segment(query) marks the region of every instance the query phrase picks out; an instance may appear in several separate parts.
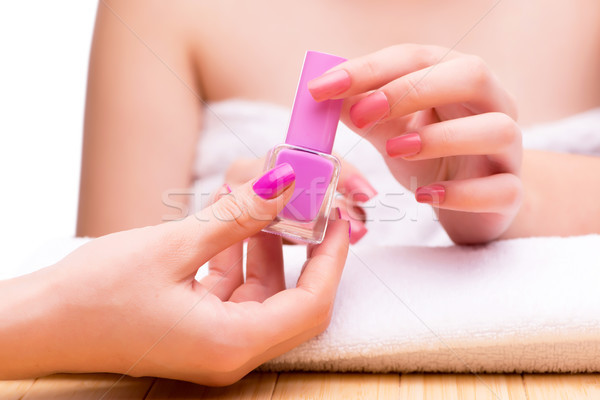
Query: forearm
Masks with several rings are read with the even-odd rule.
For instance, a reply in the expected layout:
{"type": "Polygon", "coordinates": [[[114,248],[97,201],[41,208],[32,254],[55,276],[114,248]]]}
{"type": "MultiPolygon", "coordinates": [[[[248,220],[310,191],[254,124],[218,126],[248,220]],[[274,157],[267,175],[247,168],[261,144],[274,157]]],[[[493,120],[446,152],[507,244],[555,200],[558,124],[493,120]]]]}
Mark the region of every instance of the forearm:
{"type": "Polygon", "coordinates": [[[600,232],[600,207],[598,207],[600,196],[600,158],[595,157],[528,150],[524,152],[522,175],[524,190],[524,196],[523,203],[519,212],[513,223],[502,238],[509,238],[539,236],[562,236],[579,235],[600,232]]]}
{"type": "Polygon", "coordinates": [[[83,265],[69,265],[63,260],[58,263],[30,274],[9,280],[0,281],[0,294],[3,300],[0,306],[0,379],[20,379],[41,376],[59,372],[123,372],[125,364],[132,362],[124,359],[117,353],[106,357],[106,349],[110,347],[111,333],[115,328],[104,321],[99,323],[95,317],[99,309],[90,306],[98,296],[74,270],[80,271],[83,265]]]}

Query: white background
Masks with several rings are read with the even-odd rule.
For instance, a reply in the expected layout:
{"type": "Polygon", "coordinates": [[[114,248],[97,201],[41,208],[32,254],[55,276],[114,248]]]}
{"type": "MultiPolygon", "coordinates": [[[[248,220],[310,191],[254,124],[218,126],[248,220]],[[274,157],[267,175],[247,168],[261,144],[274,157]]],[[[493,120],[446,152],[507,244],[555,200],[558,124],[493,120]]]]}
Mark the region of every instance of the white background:
{"type": "Polygon", "coordinates": [[[8,276],[41,245],[55,238],[62,238],[74,235],[76,221],[83,118],[88,60],[97,2],[89,0],[20,0],[16,1],[1,1],[0,6],[0,208],[2,214],[0,221],[0,279],[8,276]]]}

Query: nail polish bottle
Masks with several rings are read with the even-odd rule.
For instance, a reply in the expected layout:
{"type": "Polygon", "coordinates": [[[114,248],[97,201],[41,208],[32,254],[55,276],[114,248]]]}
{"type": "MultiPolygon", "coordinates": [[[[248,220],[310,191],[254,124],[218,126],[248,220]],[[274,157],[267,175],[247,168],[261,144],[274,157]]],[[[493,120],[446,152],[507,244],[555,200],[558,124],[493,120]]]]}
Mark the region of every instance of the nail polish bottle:
{"type": "Polygon", "coordinates": [[[324,237],[333,199],[336,191],[340,168],[339,160],[331,154],[342,106],[342,100],[327,100],[320,102],[315,101],[308,90],[307,83],[311,80],[318,77],[333,67],[345,61],[344,58],[318,52],[308,51],[305,57],[293,107],[285,143],[272,149],[267,157],[266,168],[268,170],[283,162],[291,165],[296,175],[294,192],[291,199],[276,219],[264,231],[277,234],[293,240],[308,243],[320,243],[324,237]]]}

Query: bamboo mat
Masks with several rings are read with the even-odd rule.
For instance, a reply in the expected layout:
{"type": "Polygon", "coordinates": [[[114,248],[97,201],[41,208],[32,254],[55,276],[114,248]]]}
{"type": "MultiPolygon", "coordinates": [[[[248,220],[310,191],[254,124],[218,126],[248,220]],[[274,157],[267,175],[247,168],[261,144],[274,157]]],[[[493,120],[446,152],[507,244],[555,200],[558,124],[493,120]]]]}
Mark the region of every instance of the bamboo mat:
{"type": "Polygon", "coordinates": [[[213,388],[184,382],[152,378],[135,378],[111,374],[61,374],[30,380],[0,381],[0,400],[11,400],[94,399],[98,400],[119,399],[135,400],[190,399],[352,399],[494,399],[528,400],[579,399],[600,399],[600,374],[497,375],[411,374],[406,375],[390,374],[280,373],[265,373],[253,372],[236,384],[221,388],[213,388]]]}

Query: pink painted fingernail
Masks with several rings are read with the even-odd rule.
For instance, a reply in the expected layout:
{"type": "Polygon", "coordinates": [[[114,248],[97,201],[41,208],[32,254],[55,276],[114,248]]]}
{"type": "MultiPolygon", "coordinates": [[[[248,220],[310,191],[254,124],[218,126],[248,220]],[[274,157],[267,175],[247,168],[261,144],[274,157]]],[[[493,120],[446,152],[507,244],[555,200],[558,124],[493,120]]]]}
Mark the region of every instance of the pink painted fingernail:
{"type": "Polygon", "coordinates": [[[358,202],[365,202],[377,195],[377,191],[373,187],[364,177],[359,174],[354,174],[349,177],[345,182],[343,187],[344,193],[347,196],[352,200],[358,202]]]}
{"type": "Polygon", "coordinates": [[[336,207],[337,219],[340,220],[342,219],[342,216],[341,211],[339,207],[336,207]]]}
{"type": "Polygon", "coordinates": [[[368,231],[366,227],[363,222],[352,220],[350,222],[349,234],[350,236],[350,243],[353,244],[357,243],[357,242],[365,236],[368,231]]]}
{"type": "Polygon", "coordinates": [[[349,221],[349,232],[350,244],[354,244],[358,242],[362,237],[364,237],[368,230],[363,222],[359,220],[352,218],[349,213],[345,210],[340,210],[343,219],[349,221]]]}
{"type": "Polygon", "coordinates": [[[381,91],[377,91],[359,101],[350,108],[350,118],[356,127],[362,128],[371,123],[376,122],[390,115],[390,109],[388,100],[385,94],[381,91]]]}
{"type": "Polygon", "coordinates": [[[422,143],[421,142],[420,135],[417,133],[409,133],[390,139],[386,143],[386,150],[387,154],[391,157],[405,157],[414,155],[418,154],[421,150],[422,143]]]}
{"type": "Polygon", "coordinates": [[[229,184],[226,183],[223,185],[224,189],[228,192],[226,193],[231,193],[232,191],[231,186],[230,188],[229,184]]]}
{"type": "Polygon", "coordinates": [[[435,185],[435,184],[417,188],[415,194],[417,202],[429,204],[436,205],[443,203],[445,196],[445,187],[441,185],[435,185]]]}
{"type": "Polygon", "coordinates": [[[308,82],[307,87],[313,98],[317,101],[322,101],[343,93],[349,89],[351,85],[351,78],[347,71],[340,69],[341,70],[332,71],[325,74],[308,82]]]}
{"type": "Polygon", "coordinates": [[[252,187],[255,193],[263,199],[271,199],[276,197],[283,193],[283,192],[295,179],[295,174],[293,169],[290,164],[283,163],[267,172],[254,183],[252,187]]]}

